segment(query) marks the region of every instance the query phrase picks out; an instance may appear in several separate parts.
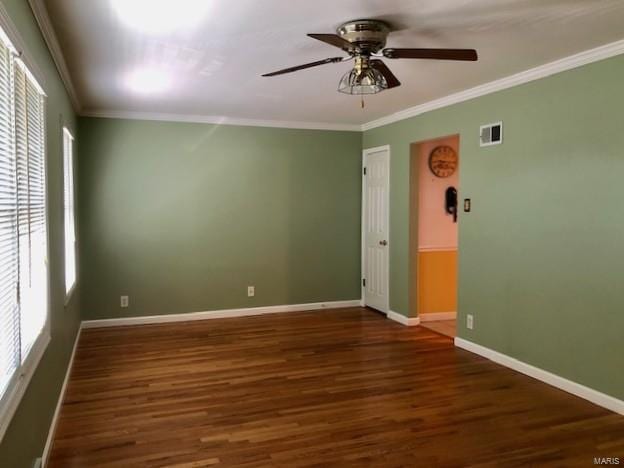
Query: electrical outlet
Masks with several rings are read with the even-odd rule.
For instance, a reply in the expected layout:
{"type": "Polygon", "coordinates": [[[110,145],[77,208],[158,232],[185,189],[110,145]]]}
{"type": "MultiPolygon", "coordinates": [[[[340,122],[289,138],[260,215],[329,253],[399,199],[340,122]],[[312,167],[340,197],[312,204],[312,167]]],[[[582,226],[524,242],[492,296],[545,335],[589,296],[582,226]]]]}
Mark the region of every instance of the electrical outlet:
{"type": "Polygon", "coordinates": [[[469,314],[467,316],[467,321],[466,325],[468,329],[472,330],[474,327],[474,319],[473,315],[469,314]]]}
{"type": "Polygon", "coordinates": [[[129,305],[129,296],[120,296],[120,306],[123,308],[127,308],[129,305]]]}
{"type": "Polygon", "coordinates": [[[248,286],[247,291],[248,298],[249,297],[254,297],[255,295],[255,286],[248,286]]]}

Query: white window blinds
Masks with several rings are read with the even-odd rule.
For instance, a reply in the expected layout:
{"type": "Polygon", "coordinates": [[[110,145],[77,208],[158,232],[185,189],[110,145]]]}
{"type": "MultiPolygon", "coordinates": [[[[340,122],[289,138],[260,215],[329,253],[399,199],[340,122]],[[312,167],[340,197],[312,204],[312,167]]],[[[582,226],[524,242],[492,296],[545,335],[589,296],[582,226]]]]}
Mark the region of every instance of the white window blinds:
{"type": "Polygon", "coordinates": [[[44,141],[44,98],[19,61],[14,70],[15,104],[15,142],[17,165],[17,181],[19,276],[20,334],[22,362],[43,328],[47,315],[47,246],[44,141]]]}
{"type": "Polygon", "coordinates": [[[11,52],[5,44],[0,41],[0,260],[1,264],[0,277],[0,396],[4,393],[20,365],[19,312],[17,297],[18,273],[17,228],[17,187],[13,114],[13,60],[11,52]]]}
{"type": "Polygon", "coordinates": [[[74,138],[68,130],[64,127],[63,132],[64,164],[64,204],[65,264],[65,278],[66,294],[70,293],[76,281],[76,246],[75,223],[74,186],[74,173],[73,148],[74,138]]]}
{"type": "Polygon", "coordinates": [[[12,388],[19,384],[28,364],[29,353],[41,335],[47,323],[47,225],[46,212],[44,95],[32,76],[6,43],[0,42],[0,315],[0,427],[5,422],[2,417],[12,388]]]}

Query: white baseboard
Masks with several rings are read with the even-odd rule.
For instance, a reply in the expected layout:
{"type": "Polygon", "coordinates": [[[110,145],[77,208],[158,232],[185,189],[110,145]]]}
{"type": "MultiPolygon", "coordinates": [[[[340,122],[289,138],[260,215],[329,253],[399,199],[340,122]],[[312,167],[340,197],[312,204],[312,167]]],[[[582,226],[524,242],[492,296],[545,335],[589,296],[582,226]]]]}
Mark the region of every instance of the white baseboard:
{"type": "Polygon", "coordinates": [[[413,318],[407,317],[401,314],[391,311],[387,312],[387,317],[392,320],[402,324],[406,326],[418,326],[420,323],[420,318],[418,317],[413,318]]]}
{"type": "Polygon", "coordinates": [[[361,303],[361,299],[353,300],[315,303],[259,307],[208,311],[176,314],[172,314],[149,316],[116,318],[112,319],[88,320],[82,322],[82,328],[95,328],[121,326],[177,322],[239,317],[268,314],[305,311],[354,307],[359,307],[361,303]]]}
{"type": "Polygon", "coordinates": [[[506,355],[464,339],[456,337],[455,340],[455,346],[482,356],[492,361],[541,381],[614,412],[624,415],[624,401],[618,399],[595,390],[552,373],[528,364],[506,355]]]}
{"type": "Polygon", "coordinates": [[[437,321],[448,320],[452,320],[456,319],[457,312],[453,311],[451,312],[445,312],[427,313],[423,313],[419,315],[420,321],[423,322],[437,321]]]}
{"type": "Polygon", "coordinates": [[[79,327],[74,343],[72,351],[62,386],[59,395],[57,403],[46,441],[41,459],[42,467],[46,467],[50,451],[51,450],[57,424],[61,409],[64,399],[66,390],[69,380],[78,344],[81,334],[82,327],[79,327]]]}
{"type": "Polygon", "coordinates": [[[276,313],[355,307],[361,306],[361,299],[355,300],[276,306],[224,310],[179,314],[111,319],[83,321],[77,333],[68,365],[46,441],[42,457],[42,468],[46,466],[52,445],[57,424],[69,379],[82,329],[142,324],[188,321],[235,317],[276,313]]]}

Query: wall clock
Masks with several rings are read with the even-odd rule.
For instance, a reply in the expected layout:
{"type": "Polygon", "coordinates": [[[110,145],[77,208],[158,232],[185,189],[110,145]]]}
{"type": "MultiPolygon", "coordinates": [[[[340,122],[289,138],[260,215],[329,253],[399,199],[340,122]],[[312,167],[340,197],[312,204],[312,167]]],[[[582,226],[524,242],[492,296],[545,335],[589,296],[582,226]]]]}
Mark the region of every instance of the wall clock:
{"type": "Polygon", "coordinates": [[[432,173],[437,177],[442,178],[446,178],[454,174],[457,167],[458,161],[457,154],[454,149],[449,146],[443,145],[445,146],[439,146],[433,149],[429,157],[429,167],[432,173]]]}

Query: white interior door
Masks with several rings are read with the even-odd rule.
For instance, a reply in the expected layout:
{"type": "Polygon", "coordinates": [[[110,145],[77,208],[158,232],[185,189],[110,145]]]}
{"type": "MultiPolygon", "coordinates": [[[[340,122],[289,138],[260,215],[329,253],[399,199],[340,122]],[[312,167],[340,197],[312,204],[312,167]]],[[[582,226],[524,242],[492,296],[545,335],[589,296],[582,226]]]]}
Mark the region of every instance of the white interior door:
{"type": "Polygon", "coordinates": [[[364,150],[363,157],[364,172],[363,170],[362,244],[363,301],[366,305],[386,313],[389,311],[389,188],[390,150],[388,146],[364,150]]]}

